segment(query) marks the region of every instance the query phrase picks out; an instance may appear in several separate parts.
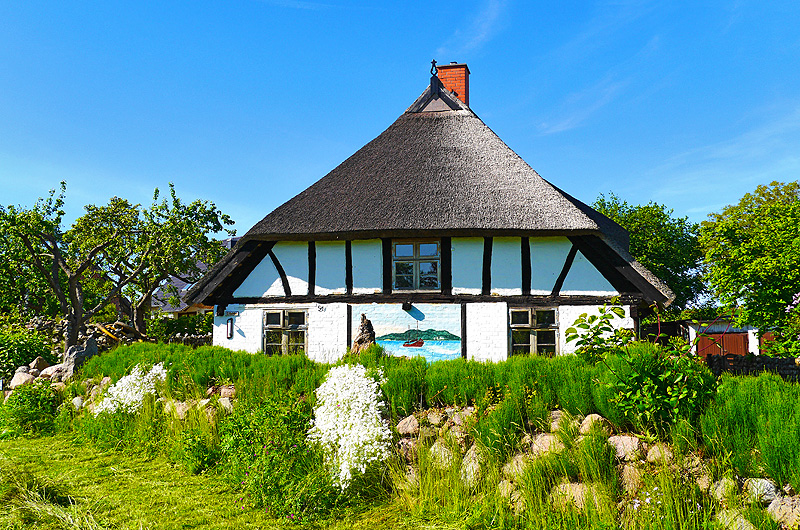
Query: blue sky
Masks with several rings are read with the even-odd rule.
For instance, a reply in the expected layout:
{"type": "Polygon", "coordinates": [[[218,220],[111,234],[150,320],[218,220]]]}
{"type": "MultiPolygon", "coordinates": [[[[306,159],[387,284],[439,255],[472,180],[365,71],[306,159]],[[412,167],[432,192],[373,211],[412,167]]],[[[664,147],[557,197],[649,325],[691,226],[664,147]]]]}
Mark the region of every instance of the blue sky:
{"type": "Polygon", "coordinates": [[[264,215],[318,179],[390,125],[427,86],[431,60],[467,62],[471,71],[471,107],[499,136],[545,178],[587,203],[610,190],[632,203],[660,202],[698,222],[763,183],[800,177],[800,3],[794,1],[744,2],[557,1],[370,2],[266,0],[203,2],[62,2],[0,1],[0,204],[30,204],[66,179],[69,218],[77,217],[85,203],[104,204],[114,195],[148,204],[154,188],[174,182],[182,199],[208,198],[236,220],[240,235],[264,215]]]}

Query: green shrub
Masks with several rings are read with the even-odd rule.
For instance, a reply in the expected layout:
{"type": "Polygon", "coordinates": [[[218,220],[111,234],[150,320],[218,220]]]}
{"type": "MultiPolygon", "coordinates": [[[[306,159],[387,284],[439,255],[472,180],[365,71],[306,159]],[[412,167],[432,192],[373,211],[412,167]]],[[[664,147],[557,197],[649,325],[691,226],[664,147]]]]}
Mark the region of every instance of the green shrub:
{"type": "Polygon", "coordinates": [[[596,363],[609,353],[618,352],[634,338],[629,330],[615,327],[612,321],[616,318],[625,318],[625,312],[623,308],[618,306],[604,306],[598,308],[598,315],[585,313],[581,314],[571,327],[567,328],[565,332],[565,342],[575,342],[577,346],[576,352],[577,356],[592,364],[596,363]]]}
{"type": "Polygon", "coordinates": [[[56,416],[58,404],[58,397],[47,381],[38,381],[17,387],[1,407],[4,426],[16,432],[26,434],[48,434],[54,432],[54,421],[56,416]]]}
{"type": "Polygon", "coordinates": [[[176,318],[162,317],[151,318],[146,322],[147,332],[148,336],[157,340],[166,342],[179,333],[182,334],[198,335],[211,333],[213,329],[213,313],[200,314],[181,316],[176,318]]]}
{"type": "Polygon", "coordinates": [[[147,394],[137,414],[120,411],[114,412],[104,412],[97,415],[86,413],[78,416],[73,423],[73,431],[77,439],[91,442],[100,449],[125,451],[150,457],[154,457],[165,453],[170,441],[166,434],[167,417],[164,412],[163,402],[156,400],[155,396],[147,394]]]}
{"type": "Polygon", "coordinates": [[[213,467],[219,461],[220,455],[219,446],[212,433],[207,430],[196,428],[188,428],[181,431],[179,435],[180,458],[188,471],[193,474],[197,474],[205,471],[213,467]]]}
{"type": "Polygon", "coordinates": [[[9,382],[17,367],[32,362],[37,356],[41,356],[50,364],[55,364],[59,359],[52,353],[45,337],[35,332],[26,330],[20,331],[0,330],[0,378],[9,382]]]}

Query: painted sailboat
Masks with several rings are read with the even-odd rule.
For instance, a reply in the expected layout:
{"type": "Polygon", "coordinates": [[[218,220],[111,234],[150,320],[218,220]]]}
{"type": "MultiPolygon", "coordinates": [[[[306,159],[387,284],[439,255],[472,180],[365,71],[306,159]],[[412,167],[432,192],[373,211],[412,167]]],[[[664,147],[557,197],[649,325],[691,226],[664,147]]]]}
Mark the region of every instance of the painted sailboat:
{"type": "MultiPolygon", "coordinates": [[[[403,347],[422,347],[424,344],[424,340],[420,338],[415,338],[417,339],[410,339],[406,341],[403,343],[403,347]]],[[[419,331],[419,323],[417,320],[416,324],[417,328],[416,329],[418,333],[419,331]]]]}

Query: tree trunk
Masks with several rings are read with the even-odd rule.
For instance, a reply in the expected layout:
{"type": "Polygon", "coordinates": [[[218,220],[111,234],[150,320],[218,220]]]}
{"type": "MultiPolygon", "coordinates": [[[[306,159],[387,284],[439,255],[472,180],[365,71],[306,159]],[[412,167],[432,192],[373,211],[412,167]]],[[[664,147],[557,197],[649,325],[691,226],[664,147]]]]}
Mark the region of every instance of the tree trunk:
{"type": "Polygon", "coordinates": [[[145,317],[151,306],[151,294],[149,294],[133,306],[133,324],[136,331],[144,335],[147,335],[145,317]]]}
{"type": "Polygon", "coordinates": [[[64,350],[64,356],[66,353],[70,347],[78,343],[78,338],[81,325],[80,317],[72,312],[71,314],[67,315],[67,327],[64,333],[64,339],[65,343],[64,350]]]}

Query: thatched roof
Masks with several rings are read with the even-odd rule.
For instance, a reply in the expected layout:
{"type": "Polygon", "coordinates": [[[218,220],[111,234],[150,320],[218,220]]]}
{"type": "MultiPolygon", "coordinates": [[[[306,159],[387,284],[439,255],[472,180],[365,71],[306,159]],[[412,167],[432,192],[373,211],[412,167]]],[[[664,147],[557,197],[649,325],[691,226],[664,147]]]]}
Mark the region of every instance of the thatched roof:
{"type": "Polygon", "coordinates": [[[614,251],[669,300],[673,297],[669,289],[628,255],[628,233],[619,225],[544,179],[510,148],[470,109],[434,77],[424,93],[386,130],[314,184],[270,213],[248,231],[239,245],[191,290],[194,295],[249,242],[256,240],[340,240],[385,237],[483,235],[562,236],[596,236],[613,243],[614,251]]]}

